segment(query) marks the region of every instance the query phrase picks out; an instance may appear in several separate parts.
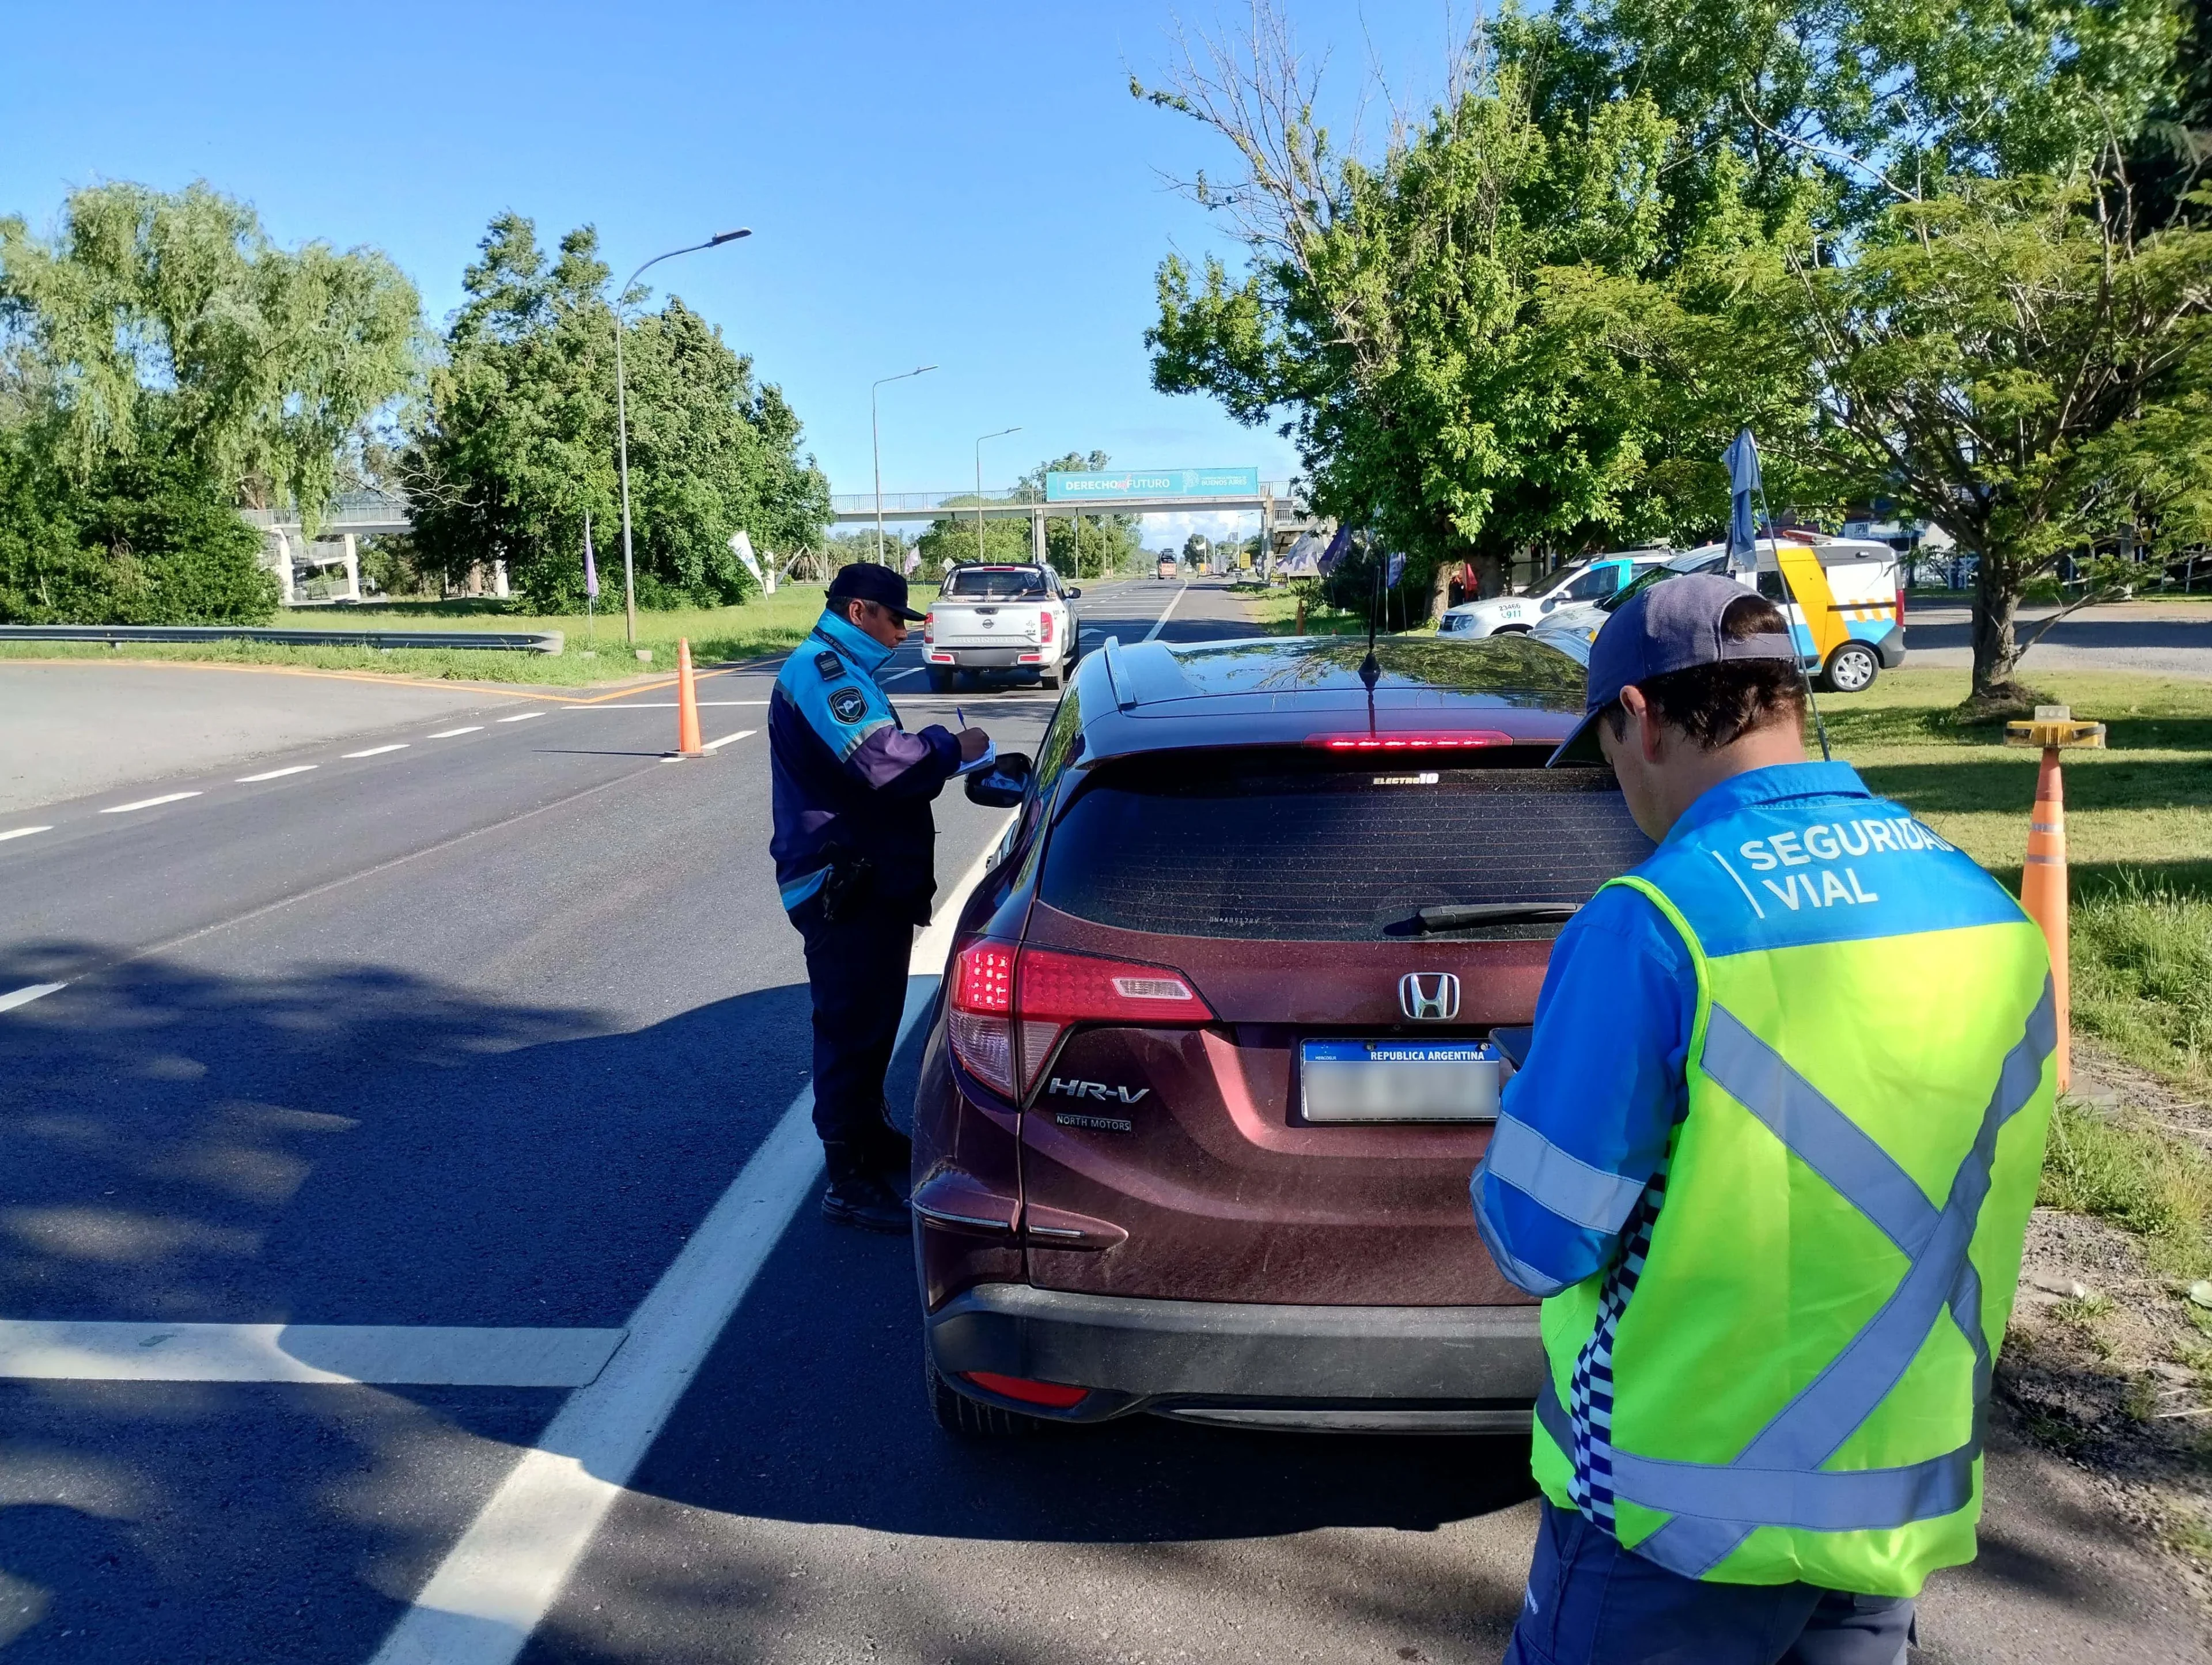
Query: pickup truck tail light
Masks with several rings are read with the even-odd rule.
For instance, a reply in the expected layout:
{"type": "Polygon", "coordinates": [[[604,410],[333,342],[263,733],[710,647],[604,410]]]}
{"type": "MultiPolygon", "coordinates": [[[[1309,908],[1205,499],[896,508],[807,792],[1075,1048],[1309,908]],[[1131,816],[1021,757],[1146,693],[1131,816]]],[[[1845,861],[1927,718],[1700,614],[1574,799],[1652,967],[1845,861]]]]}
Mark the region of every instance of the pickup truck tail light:
{"type": "Polygon", "coordinates": [[[933,641],[934,615],[932,611],[926,613],[923,621],[923,641],[926,647],[933,641]]]}
{"type": "Polygon", "coordinates": [[[1124,1022],[1151,1027],[1200,1026],[1215,1020],[1211,1006],[1180,972],[1167,967],[1012,945],[984,938],[969,945],[956,959],[947,1030],[954,1054],[975,1079],[1010,1098],[1034,1085],[1063,1032],[1079,1022],[1124,1022]]]}
{"type": "Polygon", "coordinates": [[[1054,638],[1054,615],[1048,608],[1040,610],[1038,641],[1044,643],[1051,643],[1054,638]]]}

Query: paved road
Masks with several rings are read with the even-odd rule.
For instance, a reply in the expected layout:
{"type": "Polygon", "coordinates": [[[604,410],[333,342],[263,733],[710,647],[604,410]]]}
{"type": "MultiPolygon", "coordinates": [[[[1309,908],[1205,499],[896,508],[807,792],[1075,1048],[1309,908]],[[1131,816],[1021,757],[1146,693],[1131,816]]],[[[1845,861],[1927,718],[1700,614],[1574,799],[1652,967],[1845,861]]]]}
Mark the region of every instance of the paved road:
{"type": "MultiPolygon", "coordinates": [[[[501,1511],[532,1474],[607,1510],[522,1656],[531,1662],[848,1661],[1074,1665],[1131,1661],[1489,1661],[1517,1605],[1533,1520],[1520,1441],[1273,1438],[1143,1422],[1004,1449],[944,1441],[921,1405],[911,1271],[904,1243],[832,1231],[805,1208],[757,1239],[765,1261],[729,1322],[689,1336],[701,1358],[622,1490],[537,1448],[660,1344],[675,1276],[761,1201],[732,1177],[769,1171],[808,1064],[799,944],[772,902],[762,737],[732,739],[712,763],[662,762],[674,715],[651,691],[599,706],[396,730],[395,751],[337,740],[232,769],[41,808],[49,831],[0,844],[0,993],[66,985],[0,1014],[0,1319],[20,1358],[26,1322],[137,1324],[131,1350],[64,1379],[0,1381],[0,1649],[10,1661],[359,1662],[463,1610],[456,1661],[507,1658],[562,1510],[501,1511]],[[480,1385],[124,1380],[165,1348],[251,1345],[252,1325],[367,1327],[400,1351],[449,1326],[480,1385]],[[631,1329],[592,1389],[547,1386],[546,1344],[631,1329]],[[186,790],[198,794],[111,816],[116,805],[186,790]]],[[[2094,1558],[2090,1513],[2016,1464],[2000,1476],[2036,1519],[1929,1603],[1924,1658],[1948,1662],[2191,1658],[2182,1621],[2124,1557],[2094,1558]]],[[[1172,640],[1241,632],[1238,605],[1221,590],[1133,582],[1085,595],[1086,638],[1143,635],[1173,598],[1172,640]]],[[[940,811],[942,878],[968,872],[1000,823],[955,796],[940,811]]],[[[708,682],[710,740],[759,726],[767,671],[708,682]]],[[[959,696],[1006,744],[1032,744],[1051,700],[1019,692],[959,696]]],[[[887,672],[912,723],[952,703],[915,695],[911,648],[887,672]]],[[[289,1358],[337,1362],[300,1327],[289,1358]]],[[[911,1091],[911,1044],[892,1091],[911,1091]]]]}
{"type": "MultiPolygon", "coordinates": [[[[2032,682],[2035,673],[2075,670],[2124,671],[2194,678],[2212,678],[2212,605],[2145,602],[2086,608],[2054,625],[2022,660],[2021,672],[2032,682]]],[[[1916,668],[1970,668],[1972,662],[1970,612],[1964,605],[1914,605],[1908,614],[1909,665],[1916,668]]],[[[2057,610],[2028,606],[2019,612],[2019,630],[2024,638],[2057,610]]]]}

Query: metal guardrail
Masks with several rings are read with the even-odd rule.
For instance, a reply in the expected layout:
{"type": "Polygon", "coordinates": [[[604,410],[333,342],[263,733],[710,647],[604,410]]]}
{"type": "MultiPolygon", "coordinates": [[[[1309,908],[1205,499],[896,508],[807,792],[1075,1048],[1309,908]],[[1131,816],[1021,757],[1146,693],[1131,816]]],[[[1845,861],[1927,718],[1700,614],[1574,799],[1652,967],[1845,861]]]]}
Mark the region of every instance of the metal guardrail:
{"type": "Polygon", "coordinates": [[[321,630],[307,629],[220,626],[0,625],[0,641],[96,641],[116,645],[131,642],[186,643],[237,640],[295,646],[348,646],[376,648],[442,648],[533,652],[554,655],[563,652],[565,632],[501,632],[425,630],[321,630]]]}

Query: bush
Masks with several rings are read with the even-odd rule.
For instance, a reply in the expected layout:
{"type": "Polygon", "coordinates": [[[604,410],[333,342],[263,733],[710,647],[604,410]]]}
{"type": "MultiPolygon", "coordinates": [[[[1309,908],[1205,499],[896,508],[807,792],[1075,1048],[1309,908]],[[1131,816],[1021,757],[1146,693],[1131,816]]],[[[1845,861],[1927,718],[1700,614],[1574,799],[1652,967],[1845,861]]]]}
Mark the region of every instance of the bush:
{"type": "Polygon", "coordinates": [[[259,565],[263,536],[243,521],[217,483],[176,454],[145,453],[102,467],[87,482],[73,480],[42,457],[32,434],[0,435],[0,622],[27,623],[186,624],[264,622],[278,605],[276,580],[259,565]]]}

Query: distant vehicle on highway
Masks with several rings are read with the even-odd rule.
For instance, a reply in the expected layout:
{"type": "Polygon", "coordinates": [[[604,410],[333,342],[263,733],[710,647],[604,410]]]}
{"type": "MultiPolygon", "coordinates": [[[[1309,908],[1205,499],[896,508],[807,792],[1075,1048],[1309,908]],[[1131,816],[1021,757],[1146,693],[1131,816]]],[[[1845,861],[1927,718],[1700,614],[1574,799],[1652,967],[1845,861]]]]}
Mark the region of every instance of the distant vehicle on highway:
{"type": "MultiPolygon", "coordinates": [[[[1891,546],[1876,541],[1786,534],[1759,543],[1757,571],[1735,575],[1783,609],[1807,670],[1828,692],[1856,693],[1871,686],[1882,669],[1895,669],[1904,662],[1905,600],[1899,556],[1891,546]]],[[[1599,602],[1561,608],[1534,631],[1536,638],[1587,665],[1589,646],[1607,618],[1636,591],[1682,573],[1728,572],[1725,545],[1716,544],[1696,548],[1639,575],[1629,586],[1599,602]]]]}
{"type": "Polygon", "coordinates": [[[950,570],[923,623],[923,653],[929,686],[937,692],[949,690],[964,678],[984,672],[1037,678],[1045,688],[1058,689],[1079,653],[1079,624],[1071,602],[1082,595],[1079,587],[1064,586],[1057,572],[1044,564],[974,564],[958,565],[950,570]]]}
{"type": "Polygon", "coordinates": [[[1541,767],[1581,714],[1583,675],[1571,659],[1518,635],[1462,644],[1385,638],[1372,698],[1358,675],[1366,641],[1318,638],[1108,647],[1080,664],[1023,787],[976,799],[1020,806],[997,864],[961,913],[915,1100],[913,1200],[930,1401],[947,1431],[991,1436],[1145,1413],[1243,1427],[1395,1431],[1525,1428],[1544,1368],[1535,1307],[1503,1279],[1480,1243],[1467,1188],[1498,1113],[1498,1029],[1529,1024],[1553,936],[1597,886],[1649,852],[1607,769],[1541,767]]]}
{"type": "Polygon", "coordinates": [[[1461,604],[1448,610],[1439,621],[1439,634],[1476,640],[1494,634],[1532,631],[1555,611],[1569,605],[1597,602],[1623,590],[1638,573],[1671,560],[1675,551],[1663,549],[1604,555],[1566,568],[1531,585],[1523,594],[1492,598],[1461,604]]]}
{"type": "Polygon", "coordinates": [[[1158,560],[1156,575],[1158,580],[1172,580],[1177,576],[1177,563],[1172,556],[1164,556],[1158,560]]]}

